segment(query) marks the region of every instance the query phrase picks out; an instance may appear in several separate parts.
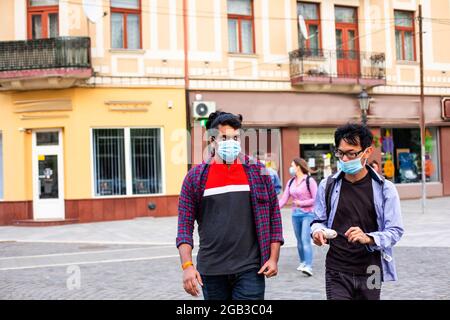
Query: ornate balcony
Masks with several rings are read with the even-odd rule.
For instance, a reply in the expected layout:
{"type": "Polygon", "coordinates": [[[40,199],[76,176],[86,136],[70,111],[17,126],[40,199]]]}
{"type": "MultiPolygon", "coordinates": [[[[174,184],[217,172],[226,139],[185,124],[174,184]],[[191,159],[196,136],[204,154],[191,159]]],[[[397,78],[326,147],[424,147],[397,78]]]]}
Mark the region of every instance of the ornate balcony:
{"type": "Polygon", "coordinates": [[[346,85],[368,87],[372,87],[386,84],[385,69],[385,53],[336,50],[336,51],[316,49],[298,49],[289,53],[290,61],[290,72],[291,82],[293,86],[306,86],[311,84],[320,85],[346,85]]]}
{"type": "Polygon", "coordinates": [[[90,38],[86,37],[60,37],[55,38],[20,41],[12,41],[0,42],[0,90],[23,90],[61,88],[68,88],[76,85],[91,77],[92,71],[90,52],[90,38]]]}

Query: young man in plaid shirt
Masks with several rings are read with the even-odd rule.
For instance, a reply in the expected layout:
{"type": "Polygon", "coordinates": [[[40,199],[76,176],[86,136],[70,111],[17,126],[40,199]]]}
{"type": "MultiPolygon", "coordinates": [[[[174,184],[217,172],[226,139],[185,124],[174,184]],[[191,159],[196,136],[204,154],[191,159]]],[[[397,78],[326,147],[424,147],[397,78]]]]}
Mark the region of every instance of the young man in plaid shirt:
{"type": "Polygon", "coordinates": [[[185,291],[194,296],[199,296],[198,284],[202,286],[203,295],[206,300],[264,300],[265,284],[264,276],[269,277],[277,276],[280,247],[283,243],[281,217],[276,193],[270,177],[261,163],[241,153],[240,132],[242,117],[224,112],[216,112],[210,115],[206,125],[212,150],[212,156],[201,164],[191,169],[185,177],[179,199],[178,233],[176,243],[179,250],[183,272],[183,283],[185,291]],[[196,267],[192,261],[194,221],[197,221],[200,242],[196,267]]]}

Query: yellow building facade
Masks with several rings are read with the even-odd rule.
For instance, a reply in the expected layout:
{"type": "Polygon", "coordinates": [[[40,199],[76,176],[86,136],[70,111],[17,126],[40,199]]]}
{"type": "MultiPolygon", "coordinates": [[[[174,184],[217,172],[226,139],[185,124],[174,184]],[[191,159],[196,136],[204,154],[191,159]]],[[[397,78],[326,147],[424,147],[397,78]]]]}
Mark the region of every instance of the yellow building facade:
{"type": "MultiPolygon", "coordinates": [[[[144,64],[134,62],[133,57],[138,55],[143,59],[143,53],[150,44],[144,41],[141,48],[111,48],[108,27],[104,37],[96,30],[98,19],[103,19],[103,9],[109,14],[113,9],[108,2],[100,12],[101,16],[88,20],[85,14],[97,11],[95,6],[84,10],[81,0],[68,3],[64,1],[1,1],[0,10],[13,19],[1,31],[2,60],[0,103],[0,139],[1,153],[0,224],[45,225],[65,223],[111,220],[148,216],[176,215],[179,190],[187,168],[186,110],[184,82],[181,74],[170,76],[149,76],[146,71],[139,75],[135,74],[152,65],[150,60],[144,64]],[[111,76],[105,81],[102,73],[107,72],[111,76]],[[105,42],[100,44],[95,37],[102,37],[105,42]]],[[[142,27],[148,25],[148,16],[142,15],[142,27]]],[[[132,16],[125,10],[122,16],[132,16]]]]}

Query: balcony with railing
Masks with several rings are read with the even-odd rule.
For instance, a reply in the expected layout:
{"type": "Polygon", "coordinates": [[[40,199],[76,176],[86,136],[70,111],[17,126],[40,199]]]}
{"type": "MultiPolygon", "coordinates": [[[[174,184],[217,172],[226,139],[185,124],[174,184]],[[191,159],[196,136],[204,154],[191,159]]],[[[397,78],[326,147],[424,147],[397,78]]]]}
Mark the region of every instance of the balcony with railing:
{"type": "Polygon", "coordinates": [[[91,77],[92,73],[90,50],[90,38],[86,37],[59,37],[57,38],[41,39],[21,41],[10,41],[0,42],[0,90],[26,90],[35,89],[66,88],[71,87],[91,77]]]}
{"type": "Polygon", "coordinates": [[[385,57],[384,53],[338,50],[304,49],[298,49],[289,53],[290,63],[290,72],[291,82],[293,86],[313,84],[355,85],[370,87],[386,84],[385,57]]]}

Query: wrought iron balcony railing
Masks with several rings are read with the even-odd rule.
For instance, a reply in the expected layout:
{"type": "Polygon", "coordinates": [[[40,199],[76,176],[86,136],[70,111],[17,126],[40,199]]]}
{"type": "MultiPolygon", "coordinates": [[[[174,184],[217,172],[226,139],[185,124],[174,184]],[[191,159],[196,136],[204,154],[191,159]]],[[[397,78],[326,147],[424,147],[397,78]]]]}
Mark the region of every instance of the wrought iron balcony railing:
{"type": "Polygon", "coordinates": [[[304,49],[298,49],[289,53],[291,82],[295,85],[309,83],[358,83],[368,86],[372,86],[385,84],[385,53],[340,50],[304,49]]]}
{"type": "Polygon", "coordinates": [[[86,37],[58,37],[54,38],[19,41],[10,41],[0,42],[0,85],[2,89],[12,89],[25,90],[29,88],[38,88],[69,87],[73,85],[78,81],[90,78],[92,74],[92,69],[90,51],[90,38],[86,37]],[[56,77],[65,81],[47,83],[38,81],[56,77]]]}
{"type": "Polygon", "coordinates": [[[91,68],[90,45],[90,38],[86,37],[60,37],[56,38],[41,39],[22,41],[12,41],[0,42],[0,72],[7,71],[29,70],[36,69],[71,68],[91,68]]]}

